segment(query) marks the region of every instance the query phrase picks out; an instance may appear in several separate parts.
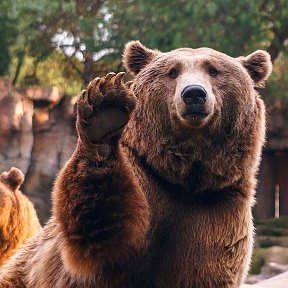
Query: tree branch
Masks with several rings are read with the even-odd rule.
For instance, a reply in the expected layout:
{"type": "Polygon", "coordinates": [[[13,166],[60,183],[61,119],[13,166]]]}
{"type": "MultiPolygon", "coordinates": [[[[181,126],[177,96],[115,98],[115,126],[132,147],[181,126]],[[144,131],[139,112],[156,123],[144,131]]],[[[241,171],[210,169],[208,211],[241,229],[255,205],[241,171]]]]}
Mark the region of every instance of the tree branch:
{"type": "Polygon", "coordinates": [[[66,55],[66,57],[71,65],[75,70],[81,78],[83,77],[82,72],[75,64],[72,60],[71,57],[70,57],[66,55]]]}
{"type": "Polygon", "coordinates": [[[273,63],[277,57],[279,54],[283,49],[284,43],[288,38],[288,26],[284,26],[286,27],[281,27],[280,29],[274,30],[274,37],[269,46],[267,49],[267,50],[271,56],[271,59],[273,63]]]}

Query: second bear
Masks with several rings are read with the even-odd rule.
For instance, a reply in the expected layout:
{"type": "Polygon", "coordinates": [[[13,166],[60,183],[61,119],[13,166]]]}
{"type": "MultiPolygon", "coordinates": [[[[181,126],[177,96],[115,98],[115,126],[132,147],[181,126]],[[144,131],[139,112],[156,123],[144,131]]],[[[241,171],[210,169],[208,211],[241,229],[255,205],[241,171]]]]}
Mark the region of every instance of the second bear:
{"type": "Polygon", "coordinates": [[[24,175],[19,169],[12,167],[9,172],[4,172],[0,174],[0,267],[16,252],[18,248],[26,242],[30,238],[40,231],[41,227],[33,205],[29,200],[19,189],[24,180],[24,175]]]}

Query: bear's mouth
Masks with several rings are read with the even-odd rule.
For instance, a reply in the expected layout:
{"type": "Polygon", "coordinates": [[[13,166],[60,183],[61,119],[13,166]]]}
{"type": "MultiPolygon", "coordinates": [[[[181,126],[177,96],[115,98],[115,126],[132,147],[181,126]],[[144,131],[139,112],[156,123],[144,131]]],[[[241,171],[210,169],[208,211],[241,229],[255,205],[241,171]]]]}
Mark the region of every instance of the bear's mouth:
{"type": "Polygon", "coordinates": [[[205,112],[195,111],[193,112],[186,112],[181,115],[184,118],[190,118],[194,120],[195,119],[202,119],[207,117],[208,115],[209,114],[205,112]]]}
{"type": "Polygon", "coordinates": [[[184,105],[187,106],[183,109],[181,114],[182,118],[189,120],[201,120],[205,118],[209,115],[208,111],[206,109],[205,105],[199,104],[193,104],[189,105],[184,105]]]}

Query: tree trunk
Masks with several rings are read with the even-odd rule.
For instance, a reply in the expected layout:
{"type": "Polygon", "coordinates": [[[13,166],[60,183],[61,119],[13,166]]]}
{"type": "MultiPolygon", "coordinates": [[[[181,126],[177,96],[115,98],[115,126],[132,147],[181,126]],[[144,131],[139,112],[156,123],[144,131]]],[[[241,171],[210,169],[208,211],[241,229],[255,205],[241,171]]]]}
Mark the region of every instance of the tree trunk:
{"type": "Polygon", "coordinates": [[[94,65],[93,57],[92,53],[88,52],[86,54],[85,52],[84,69],[82,75],[83,80],[86,85],[93,79],[93,63],[94,65]]]}

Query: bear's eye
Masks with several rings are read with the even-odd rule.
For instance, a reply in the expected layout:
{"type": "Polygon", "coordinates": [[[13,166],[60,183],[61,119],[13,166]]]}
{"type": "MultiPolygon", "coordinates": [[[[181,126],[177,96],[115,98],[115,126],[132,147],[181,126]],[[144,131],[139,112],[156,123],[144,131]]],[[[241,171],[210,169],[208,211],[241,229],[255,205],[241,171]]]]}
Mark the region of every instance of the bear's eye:
{"type": "Polygon", "coordinates": [[[174,68],[170,69],[170,70],[168,74],[168,76],[172,79],[176,79],[177,78],[179,73],[178,72],[175,68],[174,68]]]}
{"type": "Polygon", "coordinates": [[[217,76],[219,73],[217,69],[213,67],[210,67],[208,71],[209,75],[213,77],[217,76]]]}

